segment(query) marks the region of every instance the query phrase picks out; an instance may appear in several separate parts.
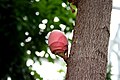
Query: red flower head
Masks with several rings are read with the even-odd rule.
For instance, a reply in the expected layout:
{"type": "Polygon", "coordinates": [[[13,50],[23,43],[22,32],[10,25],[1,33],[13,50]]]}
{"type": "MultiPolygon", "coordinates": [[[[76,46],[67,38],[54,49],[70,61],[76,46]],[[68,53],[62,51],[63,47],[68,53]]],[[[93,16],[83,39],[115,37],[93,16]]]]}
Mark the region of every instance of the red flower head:
{"type": "Polygon", "coordinates": [[[57,30],[53,30],[50,34],[48,40],[48,45],[52,53],[57,54],[61,53],[65,53],[68,49],[68,42],[66,37],[61,31],[57,30]]]}

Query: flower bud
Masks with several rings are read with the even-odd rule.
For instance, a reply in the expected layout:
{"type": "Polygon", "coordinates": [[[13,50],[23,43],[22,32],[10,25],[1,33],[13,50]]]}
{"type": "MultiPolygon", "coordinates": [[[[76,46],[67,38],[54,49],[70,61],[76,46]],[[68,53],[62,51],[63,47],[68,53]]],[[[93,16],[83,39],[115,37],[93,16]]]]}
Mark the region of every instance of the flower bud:
{"type": "Polygon", "coordinates": [[[57,30],[53,30],[50,34],[48,40],[48,45],[52,53],[60,55],[58,54],[60,53],[65,53],[68,49],[68,42],[66,37],[61,31],[57,30]]]}

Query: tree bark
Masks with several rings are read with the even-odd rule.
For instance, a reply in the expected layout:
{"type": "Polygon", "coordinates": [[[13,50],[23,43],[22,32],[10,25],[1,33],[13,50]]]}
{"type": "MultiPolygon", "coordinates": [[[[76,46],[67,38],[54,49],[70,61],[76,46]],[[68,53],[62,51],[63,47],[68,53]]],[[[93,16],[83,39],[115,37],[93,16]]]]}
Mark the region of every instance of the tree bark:
{"type": "Polygon", "coordinates": [[[112,5],[112,0],[78,0],[77,4],[78,6],[78,11],[76,21],[76,25],[74,28],[73,40],[69,59],[66,61],[68,62],[67,67],[67,71],[66,80],[105,80],[106,77],[107,63],[108,45],[110,33],[109,28],[110,28],[110,24],[112,5]]]}

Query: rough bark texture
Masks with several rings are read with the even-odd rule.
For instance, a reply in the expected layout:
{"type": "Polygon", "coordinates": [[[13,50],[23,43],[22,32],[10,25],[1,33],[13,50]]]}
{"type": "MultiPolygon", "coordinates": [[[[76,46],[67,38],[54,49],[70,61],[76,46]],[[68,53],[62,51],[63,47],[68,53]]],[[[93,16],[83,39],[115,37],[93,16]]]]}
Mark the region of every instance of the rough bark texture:
{"type": "Polygon", "coordinates": [[[66,80],[105,80],[106,76],[107,65],[107,61],[108,45],[110,33],[109,31],[110,25],[110,21],[112,6],[112,0],[78,0],[78,12],[76,21],[76,25],[74,29],[74,33],[72,46],[70,54],[70,58],[68,60],[66,80]]]}

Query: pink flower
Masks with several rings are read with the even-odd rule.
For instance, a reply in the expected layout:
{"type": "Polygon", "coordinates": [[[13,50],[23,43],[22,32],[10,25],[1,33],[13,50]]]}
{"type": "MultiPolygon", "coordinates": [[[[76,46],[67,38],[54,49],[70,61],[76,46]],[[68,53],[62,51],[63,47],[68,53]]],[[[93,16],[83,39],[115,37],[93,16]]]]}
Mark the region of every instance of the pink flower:
{"type": "Polygon", "coordinates": [[[68,41],[66,37],[61,31],[57,30],[53,30],[50,34],[48,40],[48,45],[52,53],[57,54],[61,53],[65,53],[68,49],[68,41]]]}

